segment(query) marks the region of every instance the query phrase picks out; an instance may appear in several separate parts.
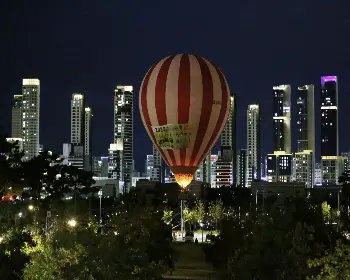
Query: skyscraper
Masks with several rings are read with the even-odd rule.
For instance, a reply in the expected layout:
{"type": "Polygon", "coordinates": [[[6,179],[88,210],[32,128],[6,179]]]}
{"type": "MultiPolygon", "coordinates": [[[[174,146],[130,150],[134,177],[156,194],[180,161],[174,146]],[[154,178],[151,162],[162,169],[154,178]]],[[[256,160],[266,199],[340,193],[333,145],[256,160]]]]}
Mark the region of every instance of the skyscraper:
{"type": "Polygon", "coordinates": [[[92,149],[91,145],[92,135],[92,118],[93,116],[92,111],[90,107],[86,107],[85,110],[84,123],[84,169],[87,171],[91,172],[93,164],[92,159],[92,149]]]}
{"type": "Polygon", "coordinates": [[[246,172],[247,174],[247,150],[242,148],[237,156],[237,164],[236,169],[237,167],[236,176],[236,184],[241,186],[242,187],[246,187],[247,185],[246,178],[247,180],[246,172]]]}
{"type": "Polygon", "coordinates": [[[252,180],[256,179],[260,180],[261,176],[261,164],[260,159],[261,161],[260,140],[260,118],[259,105],[255,104],[250,104],[252,105],[248,105],[247,116],[247,158],[246,165],[247,163],[246,177],[247,177],[245,181],[250,188],[252,180]]]}
{"type": "Polygon", "coordinates": [[[29,160],[39,154],[39,137],[40,133],[39,129],[40,119],[40,83],[39,79],[23,79],[22,84],[22,120],[23,124],[22,129],[23,149],[25,153],[24,160],[29,160]]]}
{"type": "Polygon", "coordinates": [[[133,145],[133,86],[117,86],[115,90],[114,99],[114,144],[116,144],[118,148],[118,153],[119,161],[121,165],[117,174],[116,179],[123,182],[124,186],[124,192],[129,190],[131,186],[132,179],[133,145]]]}
{"type": "Polygon", "coordinates": [[[323,76],[321,79],[321,96],[320,100],[321,110],[321,164],[323,184],[337,184],[340,171],[339,147],[338,114],[338,82],[336,76],[323,76]]]}
{"type": "Polygon", "coordinates": [[[297,88],[297,101],[296,105],[297,115],[297,129],[296,133],[297,139],[297,152],[302,152],[305,150],[310,150],[315,151],[315,128],[314,105],[314,85],[305,85],[297,88]]]}
{"type": "Polygon", "coordinates": [[[314,187],[315,149],[315,130],[314,123],[315,125],[314,110],[314,85],[305,85],[297,88],[297,100],[296,104],[297,112],[297,128],[296,132],[297,140],[297,150],[294,161],[295,163],[295,178],[296,182],[300,182],[305,183],[307,187],[314,187]]]}
{"type": "Polygon", "coordinates": [[[291,89],[290,85],[281,85],[273,87],[273,114],[274,136],[274,151],[283,151],[287,153],[291,153],[291,125],[290,127],[291,119],[290,115],[291,101],[291,89]]]}
{"type": "Polygon", "coordinates": [[[221,155],[218,161],[220,165],[229,166],[230,164],[231,168],[230,174],[226,174],[230,177],[224,180],[224,178],[220,178],[227,182],[231,177],[231,185],[233,182],[233,175],[236,171],[236,134],[236,100],[234,94],[230,99],[231,103],[229,117],[225,126],[221,134],[221,155]]]}
{"type": "Polygon", "coordinates": [[[339,148],[338,125],[338,85],[336,76],[325,76],[321,78],[321,137],[321,156],[339,156],[339,148]]]}
{"type": "Polygon", "coordinates": [[[71,106],[71,144],[79,146],[83,146],[84,144],[84,109],[85,105],[84,94],[82,93],[73,93],[72,95],[71,106]]]}
{"type": "Polygon", "coordinates": [[[84,150],[85,146],[84,147],[85,133],[84,129],[85,123],[85,113],[84,109],[85,105],[85,99],[83,93],[73,93],[71,101],[71,139],[70,152],[68,160],[68,164],[76,167],[80,169],[84,169],[85,165],[84,164],[84,158],[85,154],[84,150]]]}
{"type": "Polygon", "coordinates": [[[273,115],[274,141],[274,154],[267,154],[267,180],[270,182],[287,182],[291,181],[292,171],[291,136],[291,119],[290,115],[291,107],[291,89],[290,85],[273,86],[273,115]]]}
{"type": "Polygon", "coordinates": [[[23,100],[23,95],[14,95],[12,107],[12,120],[11,137],[14,138],[22,138],[22,134],[23,126],[22,120],[23,100]]]}

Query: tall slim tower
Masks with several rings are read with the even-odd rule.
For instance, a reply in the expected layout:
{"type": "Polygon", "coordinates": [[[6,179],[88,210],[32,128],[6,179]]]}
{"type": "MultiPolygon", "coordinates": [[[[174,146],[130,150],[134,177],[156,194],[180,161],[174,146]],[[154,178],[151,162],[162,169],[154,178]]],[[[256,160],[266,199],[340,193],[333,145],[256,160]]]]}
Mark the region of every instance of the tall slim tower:
{"type": "Polygon", "coordinates": [[[39,140],[40,132],[39,128],[40,120],[40,83],[39,79],[23,79],[22,84],[22,100],[23,104],[22,108],[22,118],[23,124],[22,129],[23,149],[25,153],[24,160],[29,160],[38,155],[39,153],[39,140]]]}
{"type": "Polygon", "coordinates": [[[310,150],[315,151],[315,127],[314,104],[314,85],[305,85],[297,88],[297,101],[296,105],[297,113],[297,129],[296,133],[297,139],[297,152],[302,152],[305,150],[310,150]]]}
{"type": "Polygon", "coordinates": [[[84,144],[84,108],[85,104],[84,95],[83,93],[73,93],[72,95],[71,106],[71,144],[78,146],[83,146],[84,144]]]}
{"type": "Polygon", "coordinates": [[[336,76],[325,76],[321,78],[321,137],[321,156],[339,156],[339,147],[338,124],[338,85],[336,76]]]}
{"type": "Polygon", "coordinates": [[[297,100],[296,104],[297,112],[297,128],[296,132],[297,140],[297,151],[295,154],[294,163],[295,161],[295,178],[296,182],[305,183],[307,187],[311,188],[314,186],[315,150],[315,130],[314,123],[315,125],[314,108],[314,85],[305,85],[297,88],[297,100]]]}
{"type": "Polygon", "coordinates": [[[124,192],[128,191],[131,187],[132,180],[133,152],[133,86],[117,86],[115,90],[114,99],[114,143],[119,147],[118,154],[120,165],[119,171],[116,177],[118,180],[123,182],[124,186],[124,192]]]}
{"type": "Polygon", "coordinates": [[[22,138],[23,122],[22,124],[23,104],[23,95],[14,95],[12,107],[12,120],[11,137],[14,138],[22,138]]]}
{"type": "Polygon", "coordinates": [[[287,182],[291,181],[292,173],[292,165],[291,142],[291,119],[290,115],[291,105],[291,89],[290,85],[273,86],[273,117],[274,139],[274,154],[267,154],[267,180],[270,182],[287,182]]]}
{"type": "Polygon", "coordinates": [[[290,85],[281,85],[273,87],[274,94],[273,99],[273,114],[274,136],[274,151],[283,151],[287,153],[291,153],[291,125],[290,127],[291,121],[290,113],[291,103],[291,89],[290,85]]]}
{"type": "Polygon", "coordinates": [[[90,107],[86,107],[85,110],[84,123],[85,121],[84,128],[84,169],[87,171],[91,172],[92,170],[92,148],[91,144],[92,136],[92,118],[93,116],[92,111],[90,107]]]}
{"type": "Polygon", "coordinates": [[[260,140],[260,114],[259,105],[255,104],[250,104],[252,105],[248,105],[247,116],[247,161],[246,159],[247,167],[246,173],[245,173],[247,177],[245,181],[250,188],[252,180],[256,179],[260,180],[261,176],[261,164],[260,159],[261,161],[260,140]]]}
{"type": "Polygon", "coordinates": [[[327,185],[332,184],[337,184],[341,171],[339,165],[340,163],[338,158],[339,154],[338,107],[338,82],[336,76],[323,76],[321,79],[321,96],[320,100],[321,110],[321,164],[323,183],[327,185]]]}
{"type": "Polygon", "coordinates": [[[234,93],[230,100],[231,103],[229,117],[225,126],[221,134],[221,157],[219,162],[224,162],[228,167],[227,163],[229,163],[231,167],[231,173],[226,179],[226,186],[230,180],[230,184],[232,184],[234,175],[236,171],[236,133],[236,99],[234,93]]]}

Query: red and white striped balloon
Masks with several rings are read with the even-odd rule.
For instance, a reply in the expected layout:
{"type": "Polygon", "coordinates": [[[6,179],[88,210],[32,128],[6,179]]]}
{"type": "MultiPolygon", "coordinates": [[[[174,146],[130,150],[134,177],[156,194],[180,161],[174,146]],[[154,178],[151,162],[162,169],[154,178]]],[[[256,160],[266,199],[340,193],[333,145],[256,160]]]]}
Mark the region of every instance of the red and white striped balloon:
{"type": "Polygon", "coordinates": [[[195,55],[179,54],[164,58],[150,68],[145,77],[140,88],[139,105],[142,121],[152,141],[160,152],[164,160],[172,170],[179,185],[185,187],[190,183],[196,170],[218,139],[229,115],[230,107],[230,96],[228,84],[223,74],[219,68],[205,58],[195,55]],[[173,146],[168,146],[174,144],[164,144],[164,142],[173,143],[183,143],[173,146]],[[177,136],[169,136],[172,130],[177,136]]]}

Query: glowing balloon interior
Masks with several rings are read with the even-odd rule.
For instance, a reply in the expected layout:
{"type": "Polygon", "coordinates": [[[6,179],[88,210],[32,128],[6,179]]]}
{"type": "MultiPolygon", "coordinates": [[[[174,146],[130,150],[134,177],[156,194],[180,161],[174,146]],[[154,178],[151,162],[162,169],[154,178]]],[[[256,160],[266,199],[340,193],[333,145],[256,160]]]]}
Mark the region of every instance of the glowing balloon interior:
{"type": "Polygon", "coordinates": [[[159,151],[162,157],[172,171],[178,184],[184,188],[190,184],[197,169],[218,139],[227,120],[231,106],[229,88],[225,78],[220,69],[205,58],[193,55],[181,54],[167,57],[151,67],[144,78],[140,90],[139,105],[142,121],[153,143],[159,151]]]}

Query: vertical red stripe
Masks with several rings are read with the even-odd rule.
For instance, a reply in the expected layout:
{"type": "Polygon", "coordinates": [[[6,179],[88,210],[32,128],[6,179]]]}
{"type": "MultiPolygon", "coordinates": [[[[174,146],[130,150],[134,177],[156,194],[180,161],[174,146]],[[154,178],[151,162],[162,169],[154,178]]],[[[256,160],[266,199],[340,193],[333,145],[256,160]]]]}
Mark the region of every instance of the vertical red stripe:
{"type": "Polygon", "coordinates": [[[146,125],[152,138],[153,143],[156,145],[167,165],[169,165],[169,162],[165,155],[163,151],[156,143],[157,143],[155,137],[153,133],[152,126],[149,115],[148,111],[147,102],[147,88],[149,81],[150,77],[156,66],[155,64],[148,72],[145,78],[144,79],[140,93],[140,111],[143,116],[146,125]]]}
{"type": "MultiPolygon", "coordinates": [[[[160,126],[165,125],[167,124],[166,105],[167,107],[166,100],[166,87],[168,74],[171,63],[173,60],[175,56],[169,56],[164,62],[161,67],[156,80],[155,93],[155,106],[158,122],[160,126]]],[[[174,166],[176,164],[175,155],[174,156],[174,151],[170,149],[168,149],[169,156],[174,166]]]]}
{"type": "Polygon", "coordinates": [[[213,65],[215,68],[218,74],[220,81],[221,85],[222,99],[222,103],[221,105],[222,107],[220,111],[219,117],[214,129],[213,134],[212,134],[208,143],[204,151],[204,155],[200,157],[200,161],[198,162],[201,162],[208,153],[210,148],[215,144],[214,141],[217,136],[221,133],[220,128],[224,126],[221,125],[228,120],[225,117],[226,113],[229,109],[231,105],[230,102],[230,98],[229,89],[227,88],[226,81],[221,71],[214,65],[213,65]]]}
{"type": "MultiPolygon", "coordinates": [[[[179,71],[178,86],[178,124],[187,124],[189,121],[190,99],[191,78],[190,67],[190,62],[189,55],[184,54],[181,58],[179,71]]],[[[180,149],[180,159],[181,165],[185,165],[186,153],[186,149],[180,149]]]]}
{"type": "Polygon", "coordinates": [[[213,103],[213,82],[211,74],[209,69],[205,61],[201,57],[197,56],[196,57],[200,66],[202,76],[203,92],[202,106],[201,111],[201,115],[197,133],[195,142],[194,146],[189,165],[193,166],[198,153],[209,123],[211,115],[213,103]]]}

